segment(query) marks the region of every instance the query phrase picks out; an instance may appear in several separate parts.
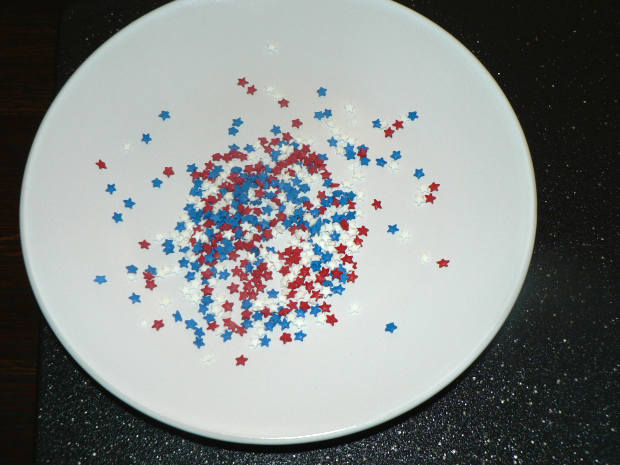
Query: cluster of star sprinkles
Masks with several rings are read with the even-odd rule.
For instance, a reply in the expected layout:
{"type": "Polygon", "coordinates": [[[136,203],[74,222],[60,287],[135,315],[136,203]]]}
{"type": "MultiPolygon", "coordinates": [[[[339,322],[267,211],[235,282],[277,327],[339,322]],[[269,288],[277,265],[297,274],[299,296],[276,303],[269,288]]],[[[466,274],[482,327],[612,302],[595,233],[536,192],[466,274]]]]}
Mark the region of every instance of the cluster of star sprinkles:
{"type": "MultiPolygon", "coordinates": [[[[274,124],[264,136],[242,146],[233,143],[224,151],[212,154],[207,160],[183,167],[189,187],[187,202],[169,234],[139,241],[135,246],[141,250],[159,247],[163,255],[175,257],[174,267],[127,264],[124,271],[136,287],[127,300],[129,306],[141,304],[143,292],[154,292],[163,279],[172,275],[182,275],[182,292],[191,309],[176,309],[146,325],[158,332],[170,324],[183,326],[196,350],[209,344],[226,343],[234,338],[246,338],[252,348],[268,348],[275,344],[301,344],[308,336],[306,322],[311,319],[322,325],[335,327],[340,322],[330,302],[331,297],[342,294],[356,282],[359,272],[356,257],[370,231],[360,219],[359,205],[366,202],[376,213],[386,200],[363,198],[353,190],[350,183],[339,184],[327,167],[328,155],[316,152],[309,143],[296,135],[305,122],[297,116],[285,125],[274,124]]],[[[401,150],[393,150],[390,154],[372,157],[370,147],[355,142],[332,123],[333,110],[322,106],[307,117],[323,122],[331,135],[326,141],[335,154],[353,165],[353,177],[363,178],[359,167],[367,166],[397,171],[401,150]]],[[[412,175],[414,203],[421,206],[434,206],[441,184],[423,182],[426,176],[423,168],[416,168],[412,175]]],[[[393,139],[419,118],[417,111],[409,111],[404,117],[384,120],[379,117],[368,123],[371,130],[382,131],[385,139],[393,139]]],[[[119,202],[120,208],[112,213],[111,220],[117,224],[125,222],[125,215],[137,205],[131,196],[119,202]]],[[[148,181],[154,189],[159,189],[182,167],[162,166],[160,175],[148,181]]],[[[260,94],[259,89],[244,76],[234,84],[250,98],[260,94]]],[[[263,90],[282,109],[289,108],[290,101],[270,86],[263,90]]],[[[236,138],[245,122],[241,116],[235,116],[226,130],[229,137],[236,138]]],[[[407,240],[410,235],[396,224],[385,224],[385,234],[407,240]]],[[[138,135],[139,144],[157,144],[149,132],[138,135]]],[[[157,115],[162,125],[175,116],[165,108],[157,115]]],[[[315,97],[321,104],[327,96],[328,89],[320,85],[315,97]]],[[[382,330],[389,335],[397,332],[397,323],[389,321],[382,330]]],[[[113,197],[117,192],[116,183],[108,183],[102,191],[113,197]]],[[[108,284],[107,275],[96,274],[93,280],[97,285],[108,284]]],[[[234,365],[244,366],[250,358],[243,354],[234,359],[234,365]]],[[[435,262],[439,268],[447,268],[451,261],[443,257],[435,262]]],[[[108,163],[100,159],[94,163],[99,170],[109,170],[108,163]]],[[[168,308],[172,300],[163,296],[161,306],[168,308]]],[[[350,312],[358,314],[360,305],[353,303],[350,312]]],[[[347,105],[344,112],[354,113],[354,106],[347,105]]],[[[427,254],[422,254],[422,262],[432,261],[427,254]]],[[[203,360],[211,362],[214,356],[210,353],[203,360]]]]}

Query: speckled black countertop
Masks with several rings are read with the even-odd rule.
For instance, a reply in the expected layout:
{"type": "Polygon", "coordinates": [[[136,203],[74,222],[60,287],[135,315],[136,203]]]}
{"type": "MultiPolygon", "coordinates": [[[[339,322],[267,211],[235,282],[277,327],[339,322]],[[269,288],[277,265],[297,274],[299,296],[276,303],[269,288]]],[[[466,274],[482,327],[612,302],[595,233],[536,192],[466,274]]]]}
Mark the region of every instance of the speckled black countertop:
{"type": "MultiPolygon", "coordinates": [[[[475,363],[437,396],[416,409],[374,429],[338,440],[294,447],[256,447],[217,442],[182,433],[143,416],[107,393],[75,364],[45,324],[42,330],[37,445],[37,464],[413,464],[619,464],[619,313],[617,264],[620,236],[617,89],[617,48],[620,17],[617,2],[478,1],[461,3],[427,1],[402,1],[438,24],[466,45],[495,77],[515,109],[527,138],[534,163],[538,193],[538,233],[531,266],[519,299],[503,328],[475,363]]],[[[62,22],[58,60],[58,81],[61,85],[92,51],[119,29],[165,1],[105,0],[80,2],[66,11],[62,22]]]]}

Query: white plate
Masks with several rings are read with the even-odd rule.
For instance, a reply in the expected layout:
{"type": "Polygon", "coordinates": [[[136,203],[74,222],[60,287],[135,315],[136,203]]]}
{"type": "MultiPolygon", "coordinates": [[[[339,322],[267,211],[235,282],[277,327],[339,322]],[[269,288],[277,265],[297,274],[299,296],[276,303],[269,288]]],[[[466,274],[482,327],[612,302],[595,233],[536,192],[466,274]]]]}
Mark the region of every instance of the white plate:
{"type": "MultiPolygon", "coordinates": [[[[519,293],[530,260],[535,230],[535,187],[529,151],[516,117],[500,89],[478,61],[450,35],[418,14],[389,1],[187,1],[176,2],[154,11],[117,34],[88,59],[62,89],[40,127],[26,168],[21,203],[22,242],[29,276],[42,311],[57,336],[79,364],[105,388],[135,408],[163,422],[197,434],[230,441],[271,444],[306,442],[336,437],[375,425],[419,405],[453,380],[479,355],[501,326],[519,293]],[[209,332],[196,304],[184,296],[184,273],[162,278],[163,270],[182,258],[177,253],[163,254],[161,242],[178,222],[192,183],[185,166],[194,162],[202,169],[213,153],[227,151],[230,144],[259,146],[258,136],[269,136],[274,124],[327,157],[332,181],[356,195],[351,234],[362,224],[370,229],[360,250],[352,254],[359,278],[342,286],[333,278],[332,288],[331,311],[286,318],[292,327],[263,330],[271,339],[269,348],[259,342],[266,320],[252,314],[254,328],[225,342],[221,336],[223,317],[242,322],[238,301],[232,313],[219,313],[229,290],[217,288],[209,308],[220,328],[209,332]],[[134,263],[139,274],[150,264],[158,269],[157,288],[149,292],[141,276],[132,281],[125,268],[134,263]],[[339,153],[348,137],[357,146],[366,144],[370,166],[339,153]],[[206,333],[203,348],[192,344],[197,334],[172,318],[177,308],[185,321],[193,318],[206,333]],[[439,183],[433,204],[426,202],[430,182],[439,183]],[[279,339],[285,331],[294,340],[285,344],[279,339]],[[146,238],[152,245],[147,251],[137,244],[146,238]],[[339,320],[333,326],[323,320],[331,314],[339,320]],[[132,304],[128,296],[139,293],[141,302],[132,304]],[[164,167],[173,167],[174,176],[163,175],[164,167]],[[158,189],[150,182],[157,177],[164,181],[158,189]],[[127,209],[124,201],[131,197],[136,206],[127,209]],[[373,199],[382,201],[382,209],[371,207],[373,199]],[[291,126],[297,117],[304,123],[299,129],[291,126]],[[113,213],[122,213],[123,222],[114,222],[113,213]],[[165,324],[159,331],[152,327],[157,319],[165,324]],[[237,365],[236,357],[248,357],[244,365],[237,365]],[[395,235],[388,232],[389,224],[399,227],[395,235]],[[415,169],[422,169],[426,176],[415,178],[415,169]],[[337,147],[326,142],[333,134],[337,147]],[[165,109],[171,118],[157,117],[165,109]],[[381,156],[388,165],[377,166],[381,156]]],[[[285,247],[292,237],[277,233],[272,242],[261,242],[260,257],[268,258],[267,246],[285,247]]],[[[329,249],[326,226],[312,239],[329,249]]],[[[307,195],[316,207],[318,189],[313,186],[307,195]]],[[[277,302],[262,295],[263,307],[277,302]]],[[[326,257],[322,267],[337,266],[326,257]]],[[[294,300],[316,302],[297,294],[294,300]]],[[[332,246],[348,240],[344,234],[332,246]]]]}

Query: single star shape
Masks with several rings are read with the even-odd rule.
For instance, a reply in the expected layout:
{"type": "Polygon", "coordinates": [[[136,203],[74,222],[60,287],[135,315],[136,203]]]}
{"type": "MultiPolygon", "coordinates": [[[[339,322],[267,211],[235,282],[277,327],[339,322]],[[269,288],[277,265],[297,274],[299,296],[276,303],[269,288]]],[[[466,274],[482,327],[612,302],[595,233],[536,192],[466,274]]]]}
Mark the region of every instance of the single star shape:
{"type": "Polygon", "coordinates": [[[301,330],[295,333],[295,340],[298,340],[303,342],[304,338],[308,335],[301,330]]]}
{"type": "Polygon", "coordinates": [[[239,117],[232,120],[232,126],[235,127],[239,127],[244,123],[242,119],[242,118],[239,117]]]}
{"type": "Polygon", "coordinates": [[[284,345],[285,344],[292,341],[291,333],[283,332],[280,338],[284,345]]]}
{"type": "Polygon", "coordinates": [[[267,335],[264,335],[263,337],[259,339],[261,347],[269,347],[269,344],[271,340],[267,335]]]}
{"type": "Polygon", "coordinates": [[[425,197],[425,202],[428,203],[434,204],[434,200],[437,198],[431,193],[432,194],[426,194],[425,197]]]}
{"type": "Polygon", "coordinates": [[[152,141],[152,139],[150,135],[150,133],[143,133],[142,136],[141,141],[147,144],[152,141]]]}
{"type": "Polygon", "coordinates": [[[154,320],[152,327],[153,328],[157,331],[159,331],[164,325],[163,320],[154,320]]]}
{"type": "Polygon", "coordinates": [[[412,111],[408,113],[408,118],[412,121],[416,120],[419,117],[416,111],[412,111]]]}
{"type": "Polygon", "coordinates": [[[232,127],[228,129],[228,134],[231,135],[235,136],[239,131],[236,127],[232,127]]]}
{"type": "Polygon", "coordinates": [[[107,169],[106,163],[100,159],[95,163],[101,171],[101,169],[107,169]]]}
{"type": "Polygon", "coordinates": [[[296,128],[300,128],[303,123],[300,119],[295,119],[293,120],[292,121],[292,127],[296,128]]]}
{"type": "Polygon", "coordinates": [[[151,181],[154,188],[160,188],[161,184],[162,186],[163,181],[158,178],[156,178],[151,181]]]}
{"type": "Polygon", "coordinates": [[[135,206],[135,202],[130,198],[123,200],[125,207],[131,209],[135,206]]]}
{"type": "Polygon", "coordinates": [[[367,236],[367,234],[369,230],[366,226],[362,225],[363,226],[360,226],[357,230],[360,235],[367,236]]]}
{"type": "Polygon", "coordinates": [[[314,113],[314,118],[318,120],[322,120],[324,116],[323,112],[319,111],[318,111],[314,113]]]}
{"type": "Polygon", "coordinates": [[[419,179],[425,175],[423,169],[415,169],[414,175],[412,175],[418,179],[419,179]]]}
{"type": "Polygon", "coordinates": [[[147,240],[143,240],[137,243],[139,244],[141,249],[149,249],[149,248],[151,244],[147,240]]]}
{"type": "Polygon", "coordinates": [[[403,121],[396,120],[392,125],[396,130],[403,129],[403,121]]]}
{"type": "Polygon", "coordinates": [[[225,333],[220,334],[224,342],[231,340],[232,336],[232,332],[231,330],[227,330],[223,332],[225,333]]]}
{"type": "Polygon", "coordinates": [[[175,173],[172,167],[168,166],[170,167],[165,167],[163,171],[163,174],[169,178],[171,176],[175,174],[175,173]]]}
{"type": "Polygon", "coordinates": [[[317,93],[319,97],[325,97],[326,95],[327,89],[323,87],[319,87],[321,88],[317,89],[317,93]]]}
{"type": "Polygon", "coordinates": [[[251,86],[247,88],[247,94],[254,95],[257,90],[257,88],[253,85],[251,85],[251,86]]]}
{"type": "Polygon", "coordinates": [[[433,182],[428,186],[430,191],[433,192],[438,191],[440,184],[433,182]]]}
{"type": "Polygon", "coordinates": [[[392,155],[391,153],[391,158],[395,160],[402,158],[400,151],[393,151],[392,155]]]}
{"type": "Polygon", "coordinates": [[[392,225],[388,225],[388,229],[387,232],[393,234],[400,230],[399,229],[396,223],[392,225]]]}
{"type": "Polygon", "coordinates": [[[374,199],[372,203],[372,207],[373,206],[375,210],[382,209],[382,204],[380,200],[374,199]]]}
{"type": "Polygon", "coordinates": [[[126,266],[127,273],[134,274],[137,272],[138,268],[133,264],[131,265],[126,266]]]}
{"type": "Polygon", "coordinates": [[[133,293],[129,296],[129,300],[131,300],[132,304],[140,303],[141,301],[141,296],[135,293],[133,293]]]}
{"type": "Polygon", "coordinates": [[[108,184],[106,189],[105,191],[112,195],[116,190],[115,184],[108,184]]]}
{"type": "Polygon", "coordinates": [[[169,111],[163,110],[162,110],[158,116],[164,121],[170,118],[170,114],[169,111]]]}
{"type": "Polygon", "coordinates": [[[289,105],[289,101],[287,99],[283,98],[278,101],[278,102],[281,108],[287,107],[287,109],[289,105]]]}
{"type": "Polygon", "coordinates": [[[239,355],[241,356],[235,358],[236,362],[236,366],[245,366],[246,361],[247,363],[248,358],[243,355],[239,355]]]}
{"type": "Polygon", "coordinates": [[[375,119],[377,120],[372,121],[372,124],[373,128],[381,128],[382,125],[380,119],[375,119]]]}
{"type": "Polygon", "coordinates": [[[269,131],[271,132],[275,135],[277,135],[281,133],[281,131],[280,127],[274,124],[271,130],[269,131]]]}
{"type": "Polygon", "coordinates": [[[332,115],[332,111],[329,109],[324,109],[323,114],[325,118],[330,118],[332,115]]]}
{"type": "Polygon", "coordinates": [[[205,345],[204,341],[203,341],[202,337],[198,336],[197,335],[193,343],[195,345],[199,348],[199,349],[205,345]]]}
{"type": "Polygon", "coordinates": [[[390,127],[388,127],[388,128],[384,130],[385,138],[392,138],[393,134],[394,134],[394,130],[390,127]]]}
{"type": "Polygon", "coordinates": [[[157,286],[154,281],[153,279],[150,279],[146,280],[145,288],[146,288],[152,291],[157,286]]]}
{"type": "Polygon", "coordinates": [[[326,323],[330,324],[330,325],[334,326],[337,321],[338,323],[338,320],[334,314],[328,314],[326,318],[326,323]]]}
{"type": "Polygon", "coordinates": [[[450,260],[449,260],[442,258],[442,259],[436,262],[438,264],[439,268],[448,267],[450,260]]]}
{"type": "Polygon", "coordinates": [[[384,167],[387,163],[387,161],[381,157],[376,159],[376,164],[380,167],[384,167]]]}
{"type": "Polygon", "coordinates": [[[330,147],[337,147],[337,143],[338,143],[337,139],[336,139],[332,136],[331,138],[326,141],[328,142],[330,147]]]}
{"type": "Polygon", "coordinates": [[[396,325],[392,322],[385,324],[385,332],[393,333],[397,328],[397,325],[396,325]]]}
{"type": "Polygon", "coordinates": [[[364,157],[360,159],[360,164],[363,166],[368,166],[370,163],[370,159],[368,157],[364,157]]]}
{"type": "Polygon", "coordinates": [[[116,224],[123,221],[122,213],[116,212],[114,212],[112,218],[116,224]]]}
{"type": "Polygon", "coordinates": [[[245,79],[247,78],[243,77],[237,80],[237,85],[243,87],[245,87],[249,82],[245,79]]]}
{"type": "Polygon", "coordinates": [[[94,282],[100,285],[107,282],[106,276],[104,275],[96,275],[94,279],[94,282]]]}

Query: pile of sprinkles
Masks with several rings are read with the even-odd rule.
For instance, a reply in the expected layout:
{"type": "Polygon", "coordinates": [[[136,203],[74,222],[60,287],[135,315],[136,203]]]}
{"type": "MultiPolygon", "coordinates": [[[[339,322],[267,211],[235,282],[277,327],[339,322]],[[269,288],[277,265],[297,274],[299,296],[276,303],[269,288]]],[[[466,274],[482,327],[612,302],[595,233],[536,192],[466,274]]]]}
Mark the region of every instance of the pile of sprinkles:
{"type": "MultiPolygon", "coordinates": [[[[182,274],[182,293],[192,305],[191,310],[175,309],[167,318],[154,319],[151,328],[158,333],[170,323],[183,326],[197,350],[214,343],[226,343],[236,338],[249,338],[252,347],[269,347],[273,344],[303,343],[308,336],[304,329],[308,319],[332,327],[340,322],[329,298],[343,294],[358,278],[357,255],[370,231],[360,220],[358,205],[362,200],[349,186],[337,183],[328,168],[329,155],[319,153],[307,143],[289,132],[301,128],[304,122],[298,117],[290,120],[290,130],[273,123],[267,135],[243,146],[232,143],[226,151],[215,153],[201,164],[191,163],[184,168],[190,185],[188,199],[170,234],[158,237],[161,253],[175,258],[176,266],[158,269],[150,264],[141,270],[134,264],[125,265],[126,276],[139,281],[147,292],[154,291],[162,279],[172,274],[182,274]]],[[[331,121],[334,112],[329,107],[313,111],[312,118],[325,124],[332,134],[326,141],[330,150],[359,166],[397,169],[402,150],[394,150],[388,155],[371,157],[370,147],[342,133],[331,121]]],[[[416,168],[412,177],[417,186],[413,203],[427,206],[435,204],[440,184],[423,182],[424,168],[416,168]]],[[[389,139],[419,118],[417,111],[411,111],[404,117],[386,125],[379,117],[371,122],[371,127],[384,132],[384,137],[389,139]]],[[[166,180],[176,175],[174,166],[164,166],[159,177],[150,180],[153,189],[160,189],[166,180]]],[[[235,116],[227,129],[228,136],[236,139],[244,122],[242,116],[235,116]]],[[[267,86],[266,91],[282,109],[288,109],[291,101],[267,86]]],[[[395,224],[386,223],[385,234],[403,239],[409,236],[395,224]]],[[[244,76],[235,81],[251,97],[259,90],[244,76]]],[[[142,303],[141,290],[136,288],[127,298],[131,306],[142,303]]],[[[385,201],[377,198],[365,202],[376,212],[383,209],[385,201]]],[[[399,328],[395,322],[386,322],[382,331],[391,335],[399,328]]],[[[134,208],[136,202],[130,197],[121,200],[125,212],[134,208]]],[[[164,108],[157,116],[163,124],[174,115],[164,108]]],[[[150,133],[141,133],[138,140],[146,145],[154,143],[150,133]]],[[[110,197],[118,191],[115,183],[108,183],[103,190],[110,197]]],[[[96,274],[93,280],[98,286],[109,283],[106,275],[96,274]]],[[[153,244],[145,238],[137,243],[137,249],[148,250],[153,244]]],[[[122,211],[113,211],[112,221],[117,224],[125,220],[122,211]]],[[[245,366],[249,358],[242,354],[235,358],[235,366],[245,366]]],[[[108,163],[99,158],[95,163],[98,171],[109,170],[108,163]]],[[[328,89],[321,85],[316,91],[316,98],[324,100],[328,89]]],[[[440,268],[447,268],[451,260],[442,258],[435,263],[440,268]]],[[[344,111],[351,113],[354,107],[348,104],[344,111]]],[[[168,298],[163,298],[162,306],[170,303],[168,298]]],[[[354,173],[360,180],[364,174],[354,173]]]]}

